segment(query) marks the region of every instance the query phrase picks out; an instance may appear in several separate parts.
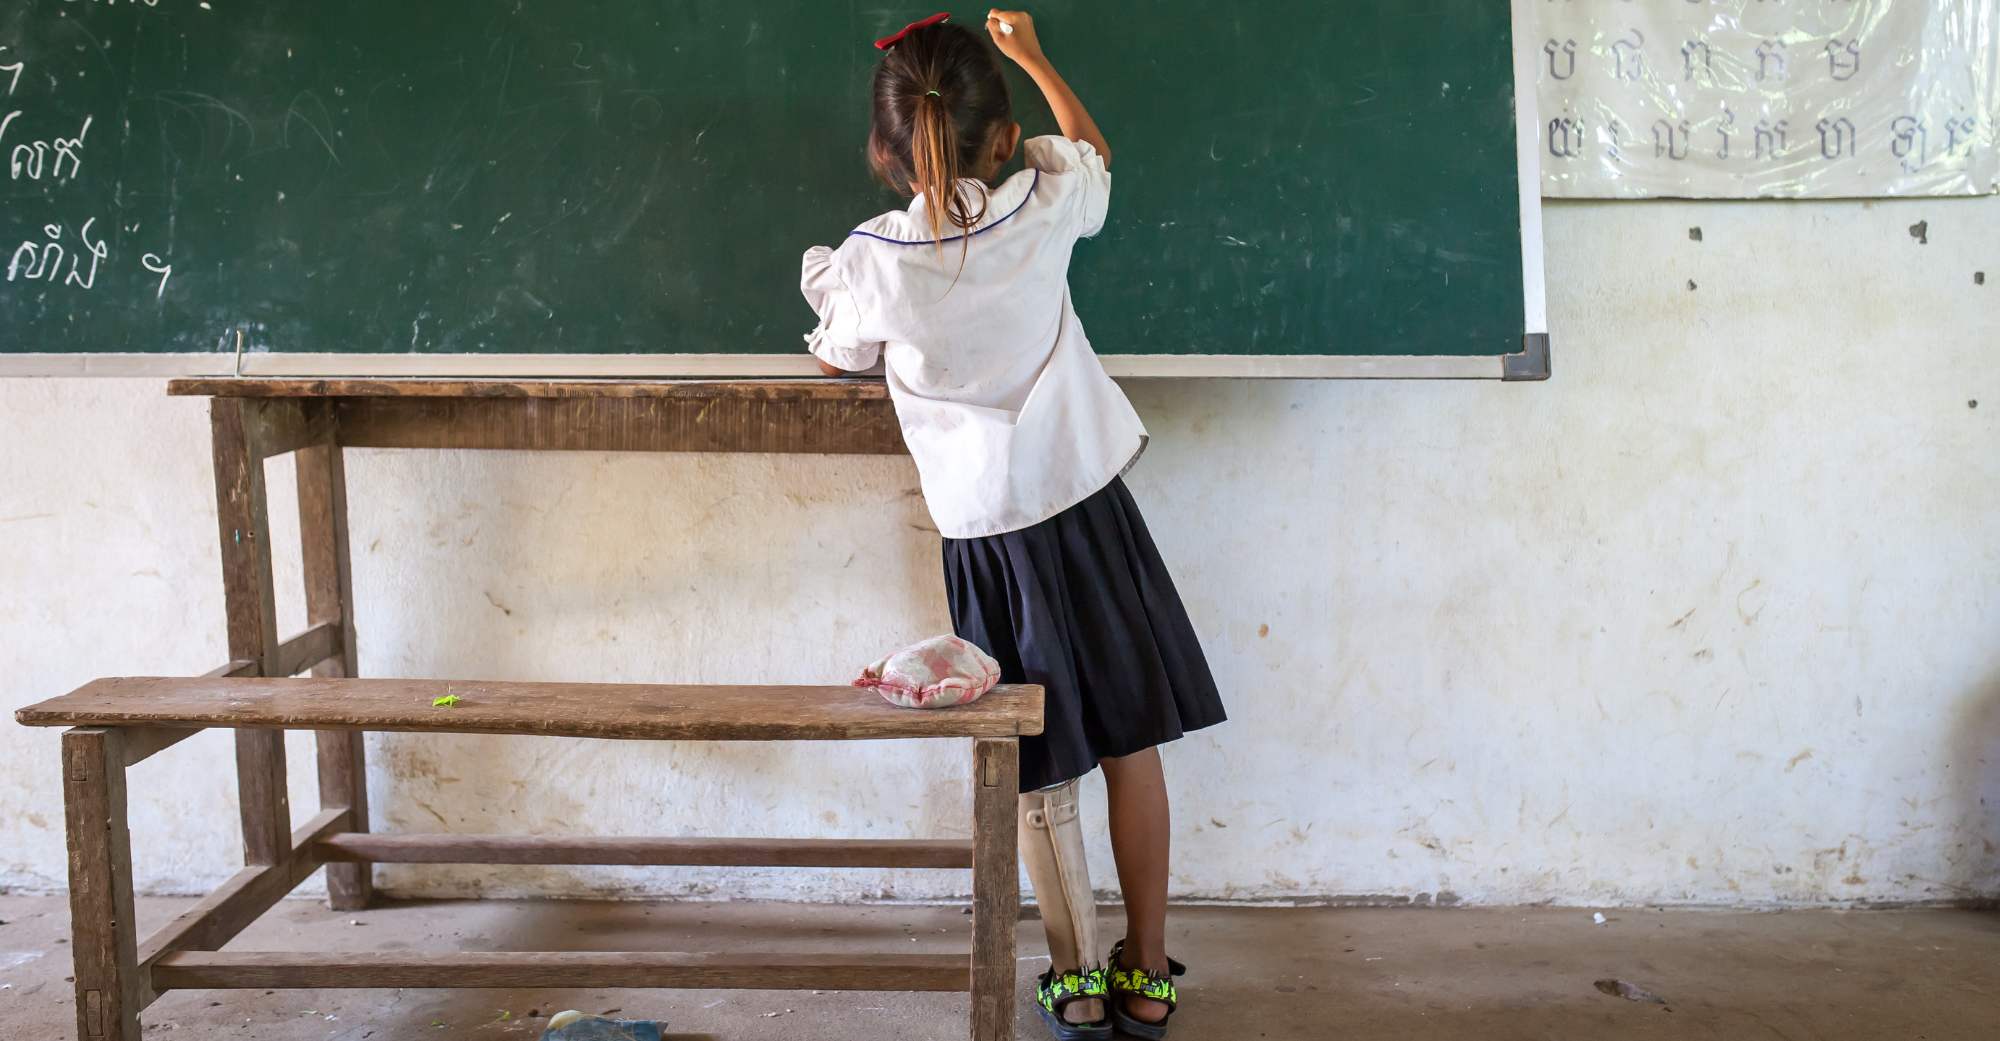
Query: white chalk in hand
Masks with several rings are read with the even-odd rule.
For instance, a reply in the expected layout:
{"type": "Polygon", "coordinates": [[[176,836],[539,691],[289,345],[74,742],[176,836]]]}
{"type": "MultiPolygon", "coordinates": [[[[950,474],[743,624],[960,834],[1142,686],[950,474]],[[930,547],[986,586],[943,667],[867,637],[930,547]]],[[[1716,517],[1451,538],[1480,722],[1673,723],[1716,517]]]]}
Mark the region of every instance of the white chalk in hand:
{"type": "Polygon", "coordinates": [[[1003,20],[996,19],[1000,25],[1000,30],[1003,35],[1010,35],[1015,31],[1010,23],[1003,20]]]}

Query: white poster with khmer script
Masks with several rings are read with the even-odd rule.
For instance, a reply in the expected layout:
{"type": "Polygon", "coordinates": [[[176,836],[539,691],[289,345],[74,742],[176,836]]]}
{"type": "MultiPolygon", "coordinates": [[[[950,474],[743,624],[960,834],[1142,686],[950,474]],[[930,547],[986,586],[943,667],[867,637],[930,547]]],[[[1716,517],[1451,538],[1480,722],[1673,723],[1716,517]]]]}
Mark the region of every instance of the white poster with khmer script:
{"type": "Polygon", "coordinates": [[[1536,38],[1517,42],[1536,51],[1544,195],[1561,198],[1707,197],[1718,198],[1961,195],[2000,191],[2000,77],[2000,0],[1533,0],[1540,21],[1536,38]]]}

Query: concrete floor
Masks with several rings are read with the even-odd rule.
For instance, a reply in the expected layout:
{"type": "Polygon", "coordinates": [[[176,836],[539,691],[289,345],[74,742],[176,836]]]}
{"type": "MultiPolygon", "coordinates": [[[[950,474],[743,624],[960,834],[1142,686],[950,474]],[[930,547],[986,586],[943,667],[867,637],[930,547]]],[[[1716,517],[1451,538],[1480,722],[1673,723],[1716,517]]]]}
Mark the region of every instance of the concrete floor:
{"type": "MultiPolygon", "coordinates": [[[[1401,910],[1192,908],[1177,913],[1175,954],[1193,966],[1173,1035],[1181,1039],[1709,1039],[1990,1041],[2000,1037],[2000,915],[1959,911],[1753,913],[1618,911],[1596,926],[1588,910],[1401,910]],[[1620,980],[1665,999],[1664,1005],[1600,992],[1598,980],[1620,980]]],[[[571,1008],[663,1019],[674,1039],[922,1040],[963,1038],[966,1002],[961,996],[839,993],[537,991],[170,993],[146,1013],[147,1036],[292,1041],[537,1038],[549,1014],[571,1008]]],[[[964,948],[969,921],[959,909],[751,904],[406,903],[339,915],[311,901],[287,901],[230,949],[897,950],[939,952],[964,948]]],[[[39,1041],[72,1037],[66,904],[61,898],[0,896],[0,1038],[39,1041]]],[[[1045,962],[1039,922],[1022,923],[1022,1038],[1046,1037],[1029,1012],[1026,987],[1045,962]]],[[[144,900],[141,930],[167,919],[190,901],[144,900]]],[[[1104,920],[1106,939],[1119,935],[1115,909],[1104,920]]]]}

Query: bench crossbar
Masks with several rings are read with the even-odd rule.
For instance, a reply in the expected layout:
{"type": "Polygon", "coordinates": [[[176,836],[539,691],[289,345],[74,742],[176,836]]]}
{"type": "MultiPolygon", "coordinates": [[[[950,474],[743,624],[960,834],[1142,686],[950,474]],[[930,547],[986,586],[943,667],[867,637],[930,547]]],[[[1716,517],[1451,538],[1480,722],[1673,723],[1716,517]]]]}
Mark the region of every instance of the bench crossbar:
{"type": "Polygon", "coordinates": [[[330,862],[456,864],[743,867],[968,869],[974,865],[972,840],[935,839],[895,840],[735,838],[565,837],[488,835],[349,833],[322,839],[313,850],[318,859],[330,862]]]}
{"type": "Polygon", "coordinates": [[[220,948],[295,889],[321,865],[315,849],[320,840],[348,828],[351,814],[344,808],[321,812],[292,833],[291,855],[278,864],[248,866],[138,945],[137,959],[144,966],[178,950],[212,950],[220,948]]]}
{"type": "Polygon", "coordinates": [[[970,987],[970,961],[966,955],[577,952],[304,953],[259,951],[238,953],[186,952],[164,956],[151,970],[155,989],[340,989],[451,988],[721,989],[964,992],[970,987]]]}

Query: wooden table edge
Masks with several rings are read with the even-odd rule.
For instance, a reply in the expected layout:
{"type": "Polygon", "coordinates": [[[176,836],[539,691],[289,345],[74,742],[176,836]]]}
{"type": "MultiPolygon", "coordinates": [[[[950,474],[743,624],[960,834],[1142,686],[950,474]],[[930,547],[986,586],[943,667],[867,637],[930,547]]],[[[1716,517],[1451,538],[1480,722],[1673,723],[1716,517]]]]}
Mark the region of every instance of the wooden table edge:
{"type": "Polygon", "coordinates": [[[167,380],[167,395],[227,398],[288,399],[367,398],[459,399],[690,398],[740,398],[770,400],[888,401],[887,383],[878,378],[653,379],[344,377],[338,378],[226,377],[183,377],[167,380]]]}

